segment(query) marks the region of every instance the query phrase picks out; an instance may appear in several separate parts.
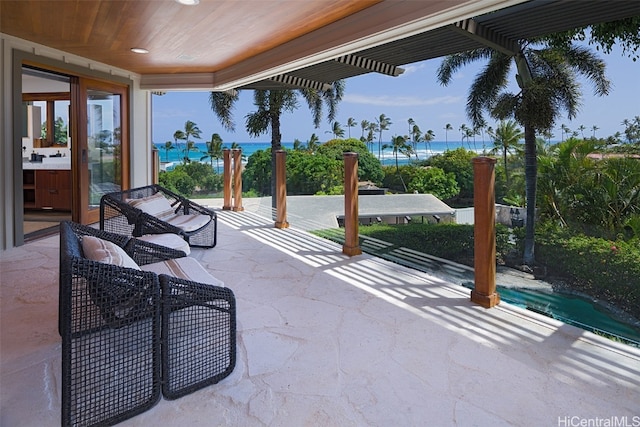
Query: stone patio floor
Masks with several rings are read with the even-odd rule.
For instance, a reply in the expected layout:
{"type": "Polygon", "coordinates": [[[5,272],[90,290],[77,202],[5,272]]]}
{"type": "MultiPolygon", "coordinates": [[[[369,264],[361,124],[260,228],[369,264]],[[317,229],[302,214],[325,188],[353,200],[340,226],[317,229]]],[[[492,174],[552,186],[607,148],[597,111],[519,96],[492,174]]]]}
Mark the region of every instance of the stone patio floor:
{"type": "MultiPolygon", "coordinates": [[[[469,302],[469,290],[426,273],[413,270],[367,255],[349,258],[341,253],[341,247],[293,227],[285,230],[274,229],[272,222],[251,212],[219,212],[218,246],[210,250],[194,249],[192,255],[236,293],[238,320],[238,362],[234,372],[221,382],[174,401],[162,400],[148,412],[119,424],[123,426],[571,426],[581,422],[625,421],[626,425],[640,425],[640,350],[505,303],[488,310],[469,302]]],[[[0,426],[54,426],[60,424],[60,338],[57,331],[58,283],[58,235],[0,253],[0,426]]]]}

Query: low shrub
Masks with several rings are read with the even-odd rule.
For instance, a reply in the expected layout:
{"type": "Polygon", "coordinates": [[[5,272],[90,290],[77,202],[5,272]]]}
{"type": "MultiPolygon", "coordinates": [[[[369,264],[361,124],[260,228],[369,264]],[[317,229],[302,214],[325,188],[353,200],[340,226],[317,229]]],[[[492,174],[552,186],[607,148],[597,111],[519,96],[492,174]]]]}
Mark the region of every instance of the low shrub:
{"type": "Polygon", "coordinates": [[[572,289],[607,301],[628,312],[635,317],[640,317],[640,244],[637,239],[626,241],[622,239],[611,240],[583,235],[570,235],[564,230],[557,230],[547,227],[536,234],[536,262],[545,266],[551,274],[567,278],[572,289]]]}
{"type": "MultiPolygon", "coordinates": [[[[468,265],[473,265],[474,241],[474,230],[473,225],[463,224],[444,224],[412,223],[399,225],[378,224],[359,228],[360,234],[382,240],[400,246],[468,265]]],[[[496,231],[496,245],[497,257],[500,261],[504,255],[512,250],[512,245],[510,241],[508,228],[497,224],[496,231]]]]}

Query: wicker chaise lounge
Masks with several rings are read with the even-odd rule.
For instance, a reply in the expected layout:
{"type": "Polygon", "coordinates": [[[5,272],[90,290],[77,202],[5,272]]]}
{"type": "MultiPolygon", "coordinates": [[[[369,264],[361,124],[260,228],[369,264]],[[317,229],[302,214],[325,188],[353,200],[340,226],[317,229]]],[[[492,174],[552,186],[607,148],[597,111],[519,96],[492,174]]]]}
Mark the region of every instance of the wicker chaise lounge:
{"type": "Polygon", "coordinates": [[[214,211],[191,201],[159,185],[150,185],[106,194],[101,198],[100,207],[100,230],[137,237],[167,233],[172,233],[182,236],[191,246],[211,248],[217,244],[217,217],[214,211]]]}
{"type": "Polygon", "coordinates": [[[126,236],[118,235],[70,222],[62,222],[60,226],[60,331],[62,339],[62,425],[112,425],[141,413],[155,405],[162,395],[168,399],[174,399],[221,380],[233,371],[236,359],[236,304],[233,292],[212,276],[194,259],[181,252],[126,236]]]}

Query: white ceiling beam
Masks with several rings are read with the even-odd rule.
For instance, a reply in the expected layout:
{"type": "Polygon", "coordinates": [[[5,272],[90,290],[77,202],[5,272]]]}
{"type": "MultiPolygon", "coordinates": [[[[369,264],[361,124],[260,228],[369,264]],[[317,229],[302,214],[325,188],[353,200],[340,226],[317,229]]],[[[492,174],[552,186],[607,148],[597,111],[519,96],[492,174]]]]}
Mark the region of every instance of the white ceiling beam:
{"type": "Polygon", "coordinates": [[[279,76],[274,76],[267,79],[268,80],[287,85],[303,88],[315,90],[320,90],[325,91],[331,89],[331,84],[293,76],[289,75],[277,75],[279,76]]]}
{"type": "Polygon", "coordinates": [[[374,60],[361,57],[352,54],[348,54],[334,59],[334,61],[360,68],[373,72],[375,72],[395,77],[399,76],[404,72],[403,68],[393,65],[374,60]]]}
{"type": "Polygon", "coordinates": [[[459,21],[452,25],[451,28],[458,32],[491,48],[510,56],[514,56],[520,51],[520,47],[519,43],[482,25],[471,18],[459,21]]]}

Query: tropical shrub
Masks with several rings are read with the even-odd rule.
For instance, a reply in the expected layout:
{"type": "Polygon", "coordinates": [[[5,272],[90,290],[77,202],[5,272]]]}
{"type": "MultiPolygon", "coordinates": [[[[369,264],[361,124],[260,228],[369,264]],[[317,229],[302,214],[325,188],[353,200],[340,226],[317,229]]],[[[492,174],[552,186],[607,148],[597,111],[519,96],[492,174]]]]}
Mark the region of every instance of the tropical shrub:
{"type": "Polygon", "coordinates": [[[460,190],[454,175],[451,173],[445,173],[442,169],[435,167],[411,167],[410,174],[407,185],[407,190],[411,192],[426,193],[431,194],[442,200],[451,198],[459,194],[460,190]]]}
{"type": "Polygon", "coordinates": [[[172,171],[160,172],[159,177],[159,184],[164,187],[185,197],[191,197],[196,187],[196,181],[183,170],[174,170],[172,171]]]}
{"type": "Polygon", "coordinates": [[[210,165],[196,162],[177,165],[172,171],[162,171],[159,175],[159,184],[168,189],[186,197],[191,197],[195,195],[209,195],[222,191],[222,177],[213,170],[210,165]]]}
{"type": "MultiPolygon", "coordinates": [[[[344,167],[343,152],[355,152],[359,154],[358,163],[358,171],[359,179],[379,183],[384,175],[379,160],[366,150],[366,145],[357,139],[334,139],[317,147],[314,152],[303,150],[287,150],[286,164],[287,170],[287,193],[294,195],[333,194],[342,194],[344,181],[344,167]]],[[[271,149],[257,151],[250,156],[243,174],[243,188],[252,189],[262,196],[271,195],[271,149]]]]}
{"type": "Polygon", "coordinates": [[[381,183],[384,176],[381,164],[377,157],[372,154],[368,149],[365,143],[354,138],[348,139],[336,139],[330,140],[319,146],[316,151],[316,155],[322,155],[343,162],[343,154],[346,152],[353,152],[358,153],[358,176],[360,181],[370,181],[377,184],[381,183]]]}
{"type": "Polygon", "coordinates": [[[640,163],[637,159],[627,158],[614,158],[595,160],[588,156],[595,148],[595,140],[580,140],[571,138],[554,146],[551,155],[542,156],[539,161],[539,179],[538,204],[541,218],[551,220],[564,226],[571,225],[577,228],[595,228],[614,235],[624,227],[625,223],[632,215],[640,213],[640,163]]]}
{"type": "Polygon", "coordinates": [[[343,162],[327,156],[300,151],[287,151],[287,158],[286,162],[287,174],[287,193],[294,195],[309,195],[321,192],[326,192],[337,186],[343,186],[344,179],[343,162]]]}
{"type": "Polygon", "coordinates": [[[404,165],[397,168],[394,166],[385,166],[383,169],[385,176],[383,180],[383,186],[393,191],[402,192],[431,194],[442,200],[456,196],[459,192],[459,188],[455,176],[451,173],[445,173],[442,169],[435,167],[426,167],[411,165],[404,165]]]}
{"type": "Polygon", "coordinates": [[[242,175],[243,185],[243,190],[254,190],[259,196],[270,195],[271,193],[271,170],[272,166],[271,161],[271,149],[267,149],[265,150],[259,150],[250,155],[246,164],[242,175]]]}
{"type": "MultiPolygon", "coordinates": [[[[382,240],[393,244],[461,263],[473,266],[474,238],[474,225],[462,224],[442,224],[420,223],[411,223],[400,225],[378,224],[359,228],[360,234],[382,240]]],[[[513,250],[513,245],[510,241],[508,228],[498,224],[496,228],[496,248],[498,261],[502,259],[505,255],[513,250]]]]}
{"type": "Polygon", "coordinates": [[[427,161],[428,165],[437,167],[441,169],[446,173],[452,173],[455,177],[459,187],[460,191],[457,197],[461,199],[473,199],[473,188],[474,188],[472,159],[478,156],[475,152],[467,150],[463,148],[445,151],[444,153],[435,155],[427,161]]]}
{"type": "Polygon", "coordinates": [[[613,240],[583,235],[573,235],[570,231],[547,224],[541,227],[536,236],[536,255],[538,262],[546,266],[550,273],[567,278],[572,289],[583,292],[594,297],[603,299],[625,310],[635,317],[640,317],[640,239],[632,239],[627,241],[621,238],[613,240]]]}

